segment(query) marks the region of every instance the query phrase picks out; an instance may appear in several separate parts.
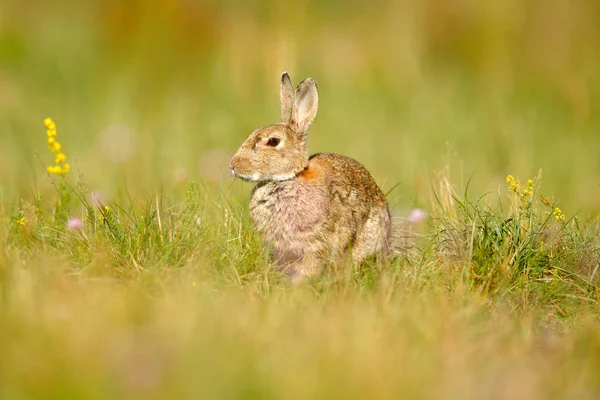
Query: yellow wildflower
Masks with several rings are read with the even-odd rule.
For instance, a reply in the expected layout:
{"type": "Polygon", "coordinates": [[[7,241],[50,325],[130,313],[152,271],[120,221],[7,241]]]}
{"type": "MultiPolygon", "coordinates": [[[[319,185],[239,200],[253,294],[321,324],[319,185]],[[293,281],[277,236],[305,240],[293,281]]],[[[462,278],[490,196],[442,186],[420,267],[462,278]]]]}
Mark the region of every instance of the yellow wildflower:
{"type": "Polygon", "coordinates": [[[55,162],[56,164],[60,164],[62,162],[66,160],[66,157],[64,153],[60,152],[55,155],[55,162]]]}
{"type": "Polygon", "coordinates": [[[506,181],[509,185],[509,191],[511,191],[517,193],[519,192],[519,185],[516,181],[514,177],[511,175],[509,175],[506,177],[506,181]]]}
{"type": "Polygon", "coordinates": [[[59,152],[61,151],[61,147],[62,147],[60,143],[56,141],[53,141],[48,147],[50,151],[54,153],[59,152]]]}
{"type": "Polygon", "coordinates": [[[47,130],[56,130],[56,127],[54,121],[50,118],[49,117],[44,120],[44,122],[45,126],[49,129],[47,130]]]}
{"type": "Polygon", "coordinates": [[[556,207],[555,209],[554,207],[553,214],[554,216],[557,221],[563,221],[565,220],[565,216],[560,208],[556,207]]]}
{"type": "Polygon", "coordinates": [[[67,157],[62,151],[61,153],[62,146],[56,139],[57,132],[55,122],[50,118],[45,118],[44,123],[47,128],[47,137],[48,149],[53,153],[55,153],[54,160],[56,165],[48,166],[47,169],[48,173],[63,176],[70,171],[70,165],[67,163],[65,163],[67,157]]]}
{"type": "Polygon", "coordinates": [[[532,197],[534,188],[534,181],[531,179],[530,178],[527,182],[527,186],[523,191],[523,195],[526,196],[532,197]]]}
{"type": "Polygon", "coordinates": [[[25,223],[25,219],[26,218],[22,217],[21,218],[17,220],[17,224],[23,226],[25,223]]]}

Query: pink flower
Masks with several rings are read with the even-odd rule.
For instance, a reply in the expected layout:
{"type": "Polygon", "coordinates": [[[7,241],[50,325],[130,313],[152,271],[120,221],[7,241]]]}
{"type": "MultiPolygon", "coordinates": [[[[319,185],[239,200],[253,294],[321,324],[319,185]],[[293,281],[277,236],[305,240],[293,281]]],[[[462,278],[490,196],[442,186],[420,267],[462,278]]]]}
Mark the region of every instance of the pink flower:
{"type": "Polygon", "coordinates": [[[427,218],[428,214],[426,211],[418,208],[414,208],[411,212],[407,218],[408,222],[412,224],[418,224],[418,223],[423,221],[427,218]]]}
{"type": "Polygon", "coordinates": [[[67,221],[67,228],[70,230],[78,230],[83,229],[83,223],[80,219],[76,218],[72,218],[67,221]]]}

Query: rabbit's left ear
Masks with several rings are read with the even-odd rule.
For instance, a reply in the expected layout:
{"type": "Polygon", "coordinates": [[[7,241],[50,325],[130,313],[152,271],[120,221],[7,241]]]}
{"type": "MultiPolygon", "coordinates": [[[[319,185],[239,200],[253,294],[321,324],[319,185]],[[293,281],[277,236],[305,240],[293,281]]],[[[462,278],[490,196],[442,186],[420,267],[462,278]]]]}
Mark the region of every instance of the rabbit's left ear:
{"type": "Polygon", "coordinates": [[[294,106],[294,91],[289,75],[285,71],[281,77],[280,97],[281,105],[281,123],[290,123],[292,117],[294,106]]]}
{"type": "Polygon", "coordinates": [[[318,94],[316,82],[311,78],[307,78],[298,85],[295,94],[295,100],[294,109],[292,115],[291,124],[298,134],[302,136],[305,136],[309,127],[316,116],[318,107],[318,94]]]}

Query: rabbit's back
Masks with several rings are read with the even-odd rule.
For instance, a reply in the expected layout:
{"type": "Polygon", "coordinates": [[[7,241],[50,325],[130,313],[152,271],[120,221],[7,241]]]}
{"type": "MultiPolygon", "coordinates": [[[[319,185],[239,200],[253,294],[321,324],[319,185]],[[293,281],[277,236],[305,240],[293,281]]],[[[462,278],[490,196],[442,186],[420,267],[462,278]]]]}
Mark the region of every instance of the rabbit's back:
{"type": "Polygon", "coordinates": [[[316,165],[327,170],[325,176],[330,182],[329,190],[331,190],[332,200],[338,200],[340,205],[345,205],[360,206],[362,212],[368,209],[362,210],[362,208],[369,208],[375,205],[382,205],[387,207],[387,203],[384,195],[366,168],[357,161],[349,157],[334,153],[318,153],[310,156],[309,168],[304,172],[310,174],[311,166],[316,165]]]}

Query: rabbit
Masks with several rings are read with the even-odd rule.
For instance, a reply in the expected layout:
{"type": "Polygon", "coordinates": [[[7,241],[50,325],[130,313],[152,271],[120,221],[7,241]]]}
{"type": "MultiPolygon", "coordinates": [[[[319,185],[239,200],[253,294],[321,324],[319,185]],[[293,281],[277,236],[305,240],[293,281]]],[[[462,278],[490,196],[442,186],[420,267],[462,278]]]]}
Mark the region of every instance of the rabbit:
{"type": "Polygon", "coordinates": [[[365,167],[352,158],[333,153],[318,153],[309,157],[307,149],[307,132],[317,113],[318,103],[317,83],[310,77],[301,82],[294,91],[289,75],[285,71],[281,77],[280,97],[281,107],[281,122],[255,129],[243,143],[231,159],[230,168],[234,177],[257,183],[252,192],[249,208],[255,229],[262,235],[266,243],[272,246],[273,254],[279,263],[291,276],[293,281],[301,281],[321,273],[328,261],[350,252],[354,263],[358,265],[366,258],[373,255],[380,256],[388,252],[391,230],[391,216],[385,196],[365,167]]]}

